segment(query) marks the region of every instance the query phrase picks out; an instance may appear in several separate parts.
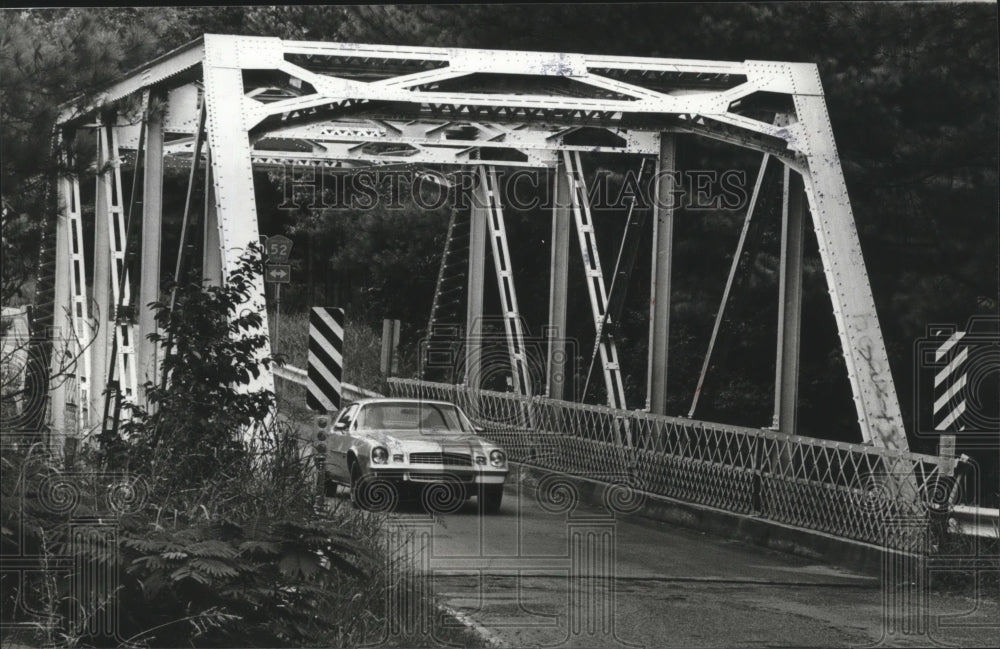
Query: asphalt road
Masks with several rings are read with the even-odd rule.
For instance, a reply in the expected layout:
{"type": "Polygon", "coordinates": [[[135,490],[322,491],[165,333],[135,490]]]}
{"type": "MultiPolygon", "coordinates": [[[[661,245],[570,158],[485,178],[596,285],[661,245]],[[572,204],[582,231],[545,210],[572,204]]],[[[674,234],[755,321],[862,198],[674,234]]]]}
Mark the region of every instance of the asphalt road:
{"type": "Polygon", "coordinates": [[[511,647],[777,647],[998,646],[1000,638],[1000,610],[996,594],[979,598],[926,594],[911,616],[888,619],[884,611],[900,590],[882,588],[880,580],[785,554],[633,516],[615,518],[602,509],[579,505],[568,511],[519,493],[509,485],[500,515],[480,516],[474,499],[454,513],[430,516],[418,505],[405,505],[386,522],[403,533],[399,536],[443,603],[486,629],[491,641],[511,647]],[[892,625],[908,633],[893,633],[892,625]]]}

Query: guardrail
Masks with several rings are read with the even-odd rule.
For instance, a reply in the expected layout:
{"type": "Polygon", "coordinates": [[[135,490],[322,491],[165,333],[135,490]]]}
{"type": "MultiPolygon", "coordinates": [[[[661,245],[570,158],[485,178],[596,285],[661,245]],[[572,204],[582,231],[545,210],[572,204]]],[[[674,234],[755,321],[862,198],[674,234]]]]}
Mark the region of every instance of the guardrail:
{"type": "Polygon", "coordinates": [[[389,379],[391,396],[440,399],[457,403],[484,431],[483,435],[505,446],[513,460],[628,487],[626,498],[642,498],[646,492],[899,550],[924,553],[930,546],[930,511],[950,490],[941,488],[954,470],[954,460],[863,445],[784,435],[776,432],[596,406],[406,379],[389,379]]]}
{"type": "MultiPolygon", "coordinates": [[[[301,386],[308,386],[307,371],[297,367],[288,365],[283,366],[276,366],[272,368],[275,377],[290,381],[301,386]]],[[[343,400],[350,401],[354,401],[365,398],[372,398],[384,396],[376,392],[359,387],[349,383],[341,383],[343,400]]]]}
{"type": "Polygon", "coordinates": [[[1000,537],[1000,511],[996,508],[985,508],[962,505],[956,505],[949,513],[949,526],[952,531],[962,535],[996,539],[1000,537]]]}

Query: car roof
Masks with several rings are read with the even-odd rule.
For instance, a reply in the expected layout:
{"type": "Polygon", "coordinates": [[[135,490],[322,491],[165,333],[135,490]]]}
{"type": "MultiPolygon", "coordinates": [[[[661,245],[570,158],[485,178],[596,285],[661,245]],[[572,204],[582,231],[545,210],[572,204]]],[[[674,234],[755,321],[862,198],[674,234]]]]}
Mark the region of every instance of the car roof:
{"type": "Polygon", "coordinates": [[[366,398],[355,401],[354,405],[362,406],[381,403],[390,404],[408,403],[417,404],[427,404],[457,406],[449,401],[425,399],[403,398],[381,397],[379,398],[366,398]]]}

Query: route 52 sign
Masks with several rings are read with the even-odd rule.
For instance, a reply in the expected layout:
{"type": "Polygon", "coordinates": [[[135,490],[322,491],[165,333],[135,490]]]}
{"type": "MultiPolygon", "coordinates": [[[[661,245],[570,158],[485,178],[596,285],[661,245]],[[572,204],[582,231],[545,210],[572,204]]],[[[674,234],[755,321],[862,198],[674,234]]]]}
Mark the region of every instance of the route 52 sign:
{"type": "Polygon", "coordinates": [[[291,239],[282,235],[277,235],[266,238],[265,251],[268,264],[284,264],[288,263],[289,258],[293,243],[291,239]]]}

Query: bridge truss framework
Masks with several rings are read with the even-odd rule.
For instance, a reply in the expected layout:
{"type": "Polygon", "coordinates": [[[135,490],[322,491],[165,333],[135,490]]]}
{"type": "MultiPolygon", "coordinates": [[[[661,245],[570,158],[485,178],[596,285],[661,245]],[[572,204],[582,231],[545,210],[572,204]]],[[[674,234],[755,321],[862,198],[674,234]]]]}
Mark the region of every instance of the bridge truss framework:
{"type": "MultiPolygon", "coordinates": [[[[556,195],[573,198],[553,211],[546,397],[565,398],[560,337],[566,330],[570,238],[575,224],[585,263],[596,332],[608,327],[608,293],[594,238],[579,161],[581,152],[615,153],[654,157],[658,200],[654,202],[646,410],[665,415],[674,216],[666,177],[675,170],[676,137],[696,135],[753,150],[772,160],[784,165],[784,186],[778,356],[775,384],[775,428],[794,435],[797,396],[804,219],[811,214],[864,442],[899,451],[908,450],[901,414],[818,73],[814,64],[758,61],[728,62],[553,53],[302,42],[259,37],[209,35],[158,59],[113,84],[88,106],[66,108],[59,125],[60,140],[68,143],[81,128],[101,133],[93,267],[85,264],[78,177],[59,183],[62,212],[56,229],[56,323],[75,333],[84,348],[75,383],[53,389],[52,413],[64,412],[67,402],[77,403],[77,427],[93,426],[105,407],[104,388],[111,378],[129,398],[142,398],[136,383],[159,376],[159,347],[145,338],[156,326],[147,304],[159,299],[164,162],[174,153],[191,159],[190,188],[205,147],[204,277],[219,284],[249,244],[259,240],[252,174],[254,166],[321,168],[400,164],[477,166],[486,187],[495,187],[495,166],[555,169],[556,195]],[[125,259],[132,206],[122,205],[120,148],[136,150],[136,168],[141,167],[141,269],[136,295],[130,295],[125,259]],[[137,322],[107,318],[137,303],[137,322]],[[139,101],[142,119],[129,119],[125,106],[139,101]],[[585,133],[601,133],[600,145],[586,140],[585,133]],[[87,272],[98,290],[87,296],[87,272]]],[[[482,320],[486,237],[491,236],[500,289],[511,350],[519,345],[520,325],[509,260],[501,205],[486,195],[472,216],[468,270],[467,337],[474,338],[482,320]]],[[[610,406],[626,408],[613,340],[598,341],[610,406]]],[[[525,360],[512,354],[516,390],[522,394],[531,388],[516,376],[525,360]]],[[[466,368],[478,367],[479,344],[466,345],[466,368]]],[[[265,313],[262,278],[250,307],[265,313]]],[[[273,388],[273,376],[267,371],[248,389],[273,388]]],[[[465,384],[478,388],[476,371],[468,371],[465,384]]],[[[188,190],[184,220],[193,200],[188,190]]]]}

